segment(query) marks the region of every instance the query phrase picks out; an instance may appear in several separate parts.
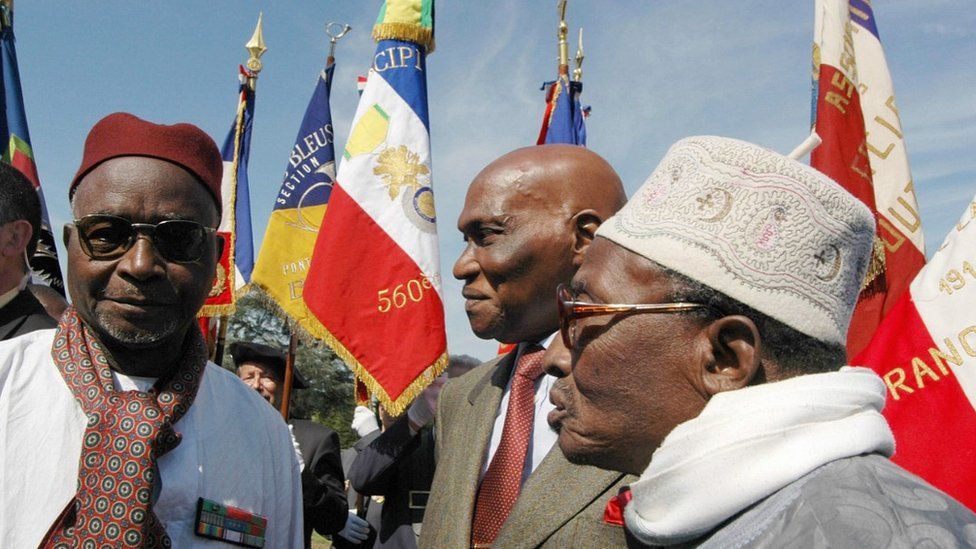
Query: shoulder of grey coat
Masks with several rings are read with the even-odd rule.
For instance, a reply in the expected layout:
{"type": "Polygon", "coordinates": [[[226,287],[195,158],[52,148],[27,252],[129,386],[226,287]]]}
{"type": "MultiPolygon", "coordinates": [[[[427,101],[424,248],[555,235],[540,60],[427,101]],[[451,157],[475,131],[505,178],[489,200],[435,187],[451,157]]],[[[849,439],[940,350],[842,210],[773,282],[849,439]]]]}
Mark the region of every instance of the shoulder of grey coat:
{"type": "Polygon", "coordinates": [[[976,515],[957,501],[880,455],[870,454],[837,460],[818,468],[733,518],[702,543],[700,547],[859,547],[863,548],[912,547],[976,547],[976,515]]]}

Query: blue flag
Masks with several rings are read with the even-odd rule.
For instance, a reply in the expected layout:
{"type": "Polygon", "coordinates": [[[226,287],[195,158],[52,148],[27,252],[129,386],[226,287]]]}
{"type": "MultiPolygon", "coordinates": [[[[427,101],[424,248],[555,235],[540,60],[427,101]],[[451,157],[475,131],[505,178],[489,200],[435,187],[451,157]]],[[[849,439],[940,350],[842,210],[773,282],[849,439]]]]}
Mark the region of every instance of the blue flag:
{"type": "Polygon", "coordinates": [[[321,326],[302,300],[308,265],[330,196],[336,173],[333,127],[329,102],[334,66],[332,62],[321,72],[302,121],[293,147],[290,151],[282,184],[279,190],[253,273],[252,285],[265,293],[290,320],[293,326],[313,335],[321,332],[321,326]]]}
{"type": "Polygon", "coordinates": [[[0,6],[0,64],[2,68],[3,85],[0,89],[0,149],[2,149],[2,160],[20,171],[33,185],[39,195],[42,212],[41,227],[36,249],[30,260],[30,266],[36,281],[46,284],[64,295],[64,285],[49,219],[32,151],[21,89],[13,28],[13,15],[8,5],[4,4],[0,6]]]}
{"type": "Polygon", "coordinates": [[[544,83],[541,89],[545,90],[547,105],[537,144],[551,144],[560,143],[586,146],[585,113],[590,110],[581,106],[580,99],[582,88],[582,83],[577,81],[570,81],[567,76],[560,76],[557,80],[544,83]]]}

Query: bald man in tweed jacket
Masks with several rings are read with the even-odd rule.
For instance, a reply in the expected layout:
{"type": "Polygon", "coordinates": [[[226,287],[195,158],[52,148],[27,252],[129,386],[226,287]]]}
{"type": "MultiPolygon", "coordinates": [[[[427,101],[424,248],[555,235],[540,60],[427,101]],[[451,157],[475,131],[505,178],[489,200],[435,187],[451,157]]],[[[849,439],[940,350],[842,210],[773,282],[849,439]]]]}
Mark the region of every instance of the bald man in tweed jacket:
{"type": "MultiPolygon", "coordinates": [[[[558,327],[555,286],[571,280],[599,224],[623,205],[625,198],[619,177],[603,159],[585,147],[550,145],[518,149],[489,164],[472,182],[458,224],[467,245],[455,264],[453,274],[464,281],[465,308],[473,331],[481,338],[519,344],[515,350],[445,384],[437,404],[436,443],[437,466],[421,534],[420,547],[435,549],[468,548],[476,541],[479,546],[508,547],[621,547],[625,545],[624,528],[602,520],[608,502],[633,477],[569,463],[555,444],[555,433],[545,420],[550,409],[548,389],[556,378],[533,374],[533,395],[527,395],[521,381],[518,397],[510,384],[518,359],[551,342],[558,327]],[[499,448],[525,434],[519,426],[510,431],[507,419],[515,401],[522,415],[526,404],[535,404],[518,494],[513,506],[485,494],[485,509],[478,497],[484,471],[513,473],[508,457],[498,461],[499,448]],[[490,513],[508,513],[501,526],[490,513]],[[586,180],[586,185],[566,183],[586,180]]],[[[535,373],[540,362],[527,356],[535,373]]],[[[498,489],[498,476],[493,477],[492,489],[498,489]]]]}

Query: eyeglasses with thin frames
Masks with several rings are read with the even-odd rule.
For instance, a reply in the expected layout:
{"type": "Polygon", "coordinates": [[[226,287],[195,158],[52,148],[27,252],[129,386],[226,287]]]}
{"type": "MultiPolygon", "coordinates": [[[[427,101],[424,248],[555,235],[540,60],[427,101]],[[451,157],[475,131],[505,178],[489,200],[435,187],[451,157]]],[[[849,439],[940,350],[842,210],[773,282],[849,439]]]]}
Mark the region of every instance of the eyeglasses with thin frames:
{"type": "Polygon", "coordinates": [[[560,284],[557,288],[557,298],[561,337],[567,349],[573,349],[577,341],[576,324],[578,319],[596,316],[611,315],[629,316],[633,315],[655,313],[677,313],[712,308],[704,304],[689,302],[683,302],[648,304],[600,304],[578,301],[575,295],[566,284],[560,284]]]}

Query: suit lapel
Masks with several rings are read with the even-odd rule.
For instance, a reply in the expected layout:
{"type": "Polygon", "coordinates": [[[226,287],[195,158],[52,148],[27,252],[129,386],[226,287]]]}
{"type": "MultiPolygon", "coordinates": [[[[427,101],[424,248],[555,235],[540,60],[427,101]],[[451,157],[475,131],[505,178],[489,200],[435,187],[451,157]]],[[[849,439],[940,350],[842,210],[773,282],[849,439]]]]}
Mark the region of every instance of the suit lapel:
{"type": "Polygon", "coordinates": [[[602,470],[594,467],[574,465],[568,461],[556,444],[525,483],[513,509],[495,542],[498,547],[518,546],[523,547],[535,547],[540,545],[625,475],[618,472],[602,470]]]}
{"type": "Polygon", "coordinates": [[[468,394],[468,401],[472,406],[477,406],[485,396],[489,394],[497,397],[495,404],[495,412],[500,403],[505,387],[511,374],[517,352],[517,349],[496,360],[496,363],[482,379],[477,382],[468,394]]]}
{"type": "Polygon", "coordinates": [[[495,420],[505,387],[511,374],[515,356],[514,351],[498,360],[496,364],[471,390],[467,396],[469,405],[464,410],[465,418],[459,423],[465,430],[462,437],[463,443],[455,456],[461,462],[455,478],[460,479],[457,488],[460,505],[456,508],[463,511],[463,516],[458,517],[459,525],[463,525],[463,543],[468,544],[470,540],[470,530],[473,519],[473,511],[482,467],[490,442],[495,420]]]}

